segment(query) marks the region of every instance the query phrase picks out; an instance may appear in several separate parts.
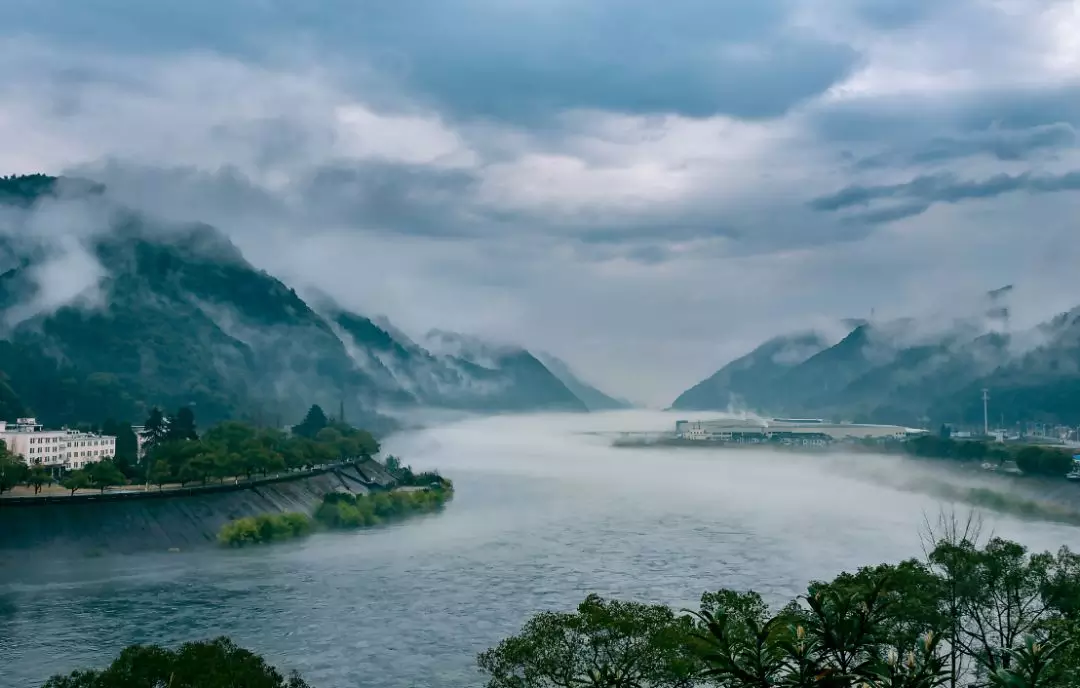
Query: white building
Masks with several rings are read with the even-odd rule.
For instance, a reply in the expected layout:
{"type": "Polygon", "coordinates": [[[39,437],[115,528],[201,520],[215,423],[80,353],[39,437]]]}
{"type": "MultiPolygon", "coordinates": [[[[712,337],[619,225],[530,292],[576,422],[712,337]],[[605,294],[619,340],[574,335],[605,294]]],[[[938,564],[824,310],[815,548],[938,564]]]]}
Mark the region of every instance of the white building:
{"type": "Polygon", "coordinates": [[[891,425],[832,423],[817,419],[766,419],[748,418],[744,419],[724,419],[693,421],[681,420],[676,422],[676,436],[687,440],[760,442],[765,441],[791,441],[819,443],[848,440],[901,440],[927,433],[923,430],[891,425]]]}
{"type": "Polygon", "coordinates": [[[30,465],[41,465],[54,469],[77,470],[103,459],[111,459],[115,454],[116,438],[68,429],[47,430],[33,418],[19,418],[14,425],[0,420],[0,437],[10,453],[20,456],[30,465]]]}

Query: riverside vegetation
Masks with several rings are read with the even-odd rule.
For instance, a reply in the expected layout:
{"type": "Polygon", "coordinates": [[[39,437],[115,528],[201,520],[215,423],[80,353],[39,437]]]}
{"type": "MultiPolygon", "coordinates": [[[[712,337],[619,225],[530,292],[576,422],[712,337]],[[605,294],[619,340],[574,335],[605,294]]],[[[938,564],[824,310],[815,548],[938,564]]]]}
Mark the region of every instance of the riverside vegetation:
{"type": "MultiPolygon", "coordinates": [[[[997,538],[982,539],[978,522],[944,518],[926,533],[926,555],[918,559],[866,567],[828,581],[811,582],[806,593],[781,608],[771,610],[755,592],[723,590],[703,594],[697,611],[678,610],[662,605],[605,599],[591,594],[573,611],[543,611],[526,621],[520,632],[479,655],[476,661],[490,688],[690,688],[701,685],[725,688],[1074,688],[1080,684],[1080,556],[1063,547],[1058,553],[1031,553],[1019,544],[997,538]]],[[[288,679],[249,653],[222,639],[207,643],[191,643],[174,652],[156,647],[129,647],[108,669],[54,677],[46,685],[52,688],[103,688],[171,685],[210,688],[238,685],[302,688],[307,685],[298,675],[288,679]]]]}
{"type": "Polygon", "coordinates": [[[409,467],[401,467],[397,459],[391,456],[386,462],[396,480],[397,489],[365,495],[355,495],[343,492],[327,493],[315,511],[314,518],[305,514],[296,512],[263,515],[238,519],[225,524],[218,533],[218,541],[223,545],[236,547],[273,542],[308,535],[317,527],[342,530],[370,527],[419,513],[427,513],[440,510],[453,495],[453,482],[433,472],[414,474],[409,467]]]}
{"type": "Polygon", "coordinates": [[[200,435],[192,409],[185,407],[168,417],[155,407],[145,422],[145,456],[133,458],[120,448],[128,443],[117,440],[117,456],[56,477],[43,466],[30,466],[20,457],[11,455],[0,441],[0,493],[20,484],[32,485],[36,493],[46,484],[58,481],[73,494],[80,489],[104,489],[129,484],[152,484],[161,489],[167,484],[187,485],[193,483],[204,485],[213,480],[223,482],[228,479],[313,468],[320,465],[371,457],[379,452],[380,446],[371,433],[326,416],[321,408],[316,405],[311,407],[302,422],[294,426],[290,435],[276,428],[261,428],[239,421],[227,421],[216,425],[200,435]]]}

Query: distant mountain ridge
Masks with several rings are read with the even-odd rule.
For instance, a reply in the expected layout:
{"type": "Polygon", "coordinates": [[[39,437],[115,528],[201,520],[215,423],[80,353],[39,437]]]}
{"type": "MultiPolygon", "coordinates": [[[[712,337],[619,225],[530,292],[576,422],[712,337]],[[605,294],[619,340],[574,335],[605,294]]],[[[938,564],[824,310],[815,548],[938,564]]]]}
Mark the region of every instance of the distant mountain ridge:
{"type": "Polygon", "coordinates": [[[590,411],[602,411],[627,409],[633,406],[629,401],[609,396],[592,385],[582,380],[566,362],[549,353],[540,352],[535,355],[561,382],[583,402],[590,411]]]}
{"type": "Polygon", "coordinates": [[[497,348],[451,332],[439,335],[442,346],[456,341],[461,351],[434,351],[407,338],[385,320],[359,315],[319,297],[309,302],[273,276],[252,266],[223,234],[208,225],[171,225],[111,204],[101,186],[39,175],[0,179],[0,260],[0,367],[0,413],[5,417],[33,412],[52,424],[101,421],[108,417],[141,420],[149,406],[193,405],[202,423],[237,417],[268,423],[297,418],[313,402],[332,413],[343,407],[348,419],[384,429],[393,425],[381,412],[428,406],[480,412],[555,410],[586,411],[589,406],[537,358],[521,347],[497,348]],[[33,217],[47,204],[71,204],[64,211],[93,226],[57,249],[54,242],[34,242],[33,217]],[[88,275],[79,293],[52,293],[74,288],[54,276],[68,264],[87,267],[88,275]]]}
{"type": "Polygon", "coordinates": [[[946,323],[911,317],[889,322],[855,322],[846,336],[832,346],[824,346],[820,336],[804,334],[774,338],[680,395],[671,407],[686,410],[722,410],[734,407],[771,415],[801,415],[829,417],[840,420],[907,423],[944,422],[982,424],[981,389],[990,389],[992,418],[996,421],[1076,424],[1080,419],[1080,307],[1028,332],[1009,332],[1011,285],[987,293],[968,317],[957,317],[946,323]],[[791,349],[810,352],[819,345],[821,349],[792,363],[775,361],[775,352],[791,349]]]}

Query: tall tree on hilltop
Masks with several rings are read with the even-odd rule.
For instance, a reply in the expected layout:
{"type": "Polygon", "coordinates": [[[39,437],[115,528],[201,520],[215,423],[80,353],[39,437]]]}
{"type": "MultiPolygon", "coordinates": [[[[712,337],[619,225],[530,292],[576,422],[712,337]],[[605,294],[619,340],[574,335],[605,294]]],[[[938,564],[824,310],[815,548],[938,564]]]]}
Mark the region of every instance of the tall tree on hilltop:
{"type": "Polygon", "coordinates": [[[189,406],[181,407],[169,420],[166,436],[168,441],[197,440],[199,436],[196,429],[194,413],[189,406]]]}
{"type": "Polygon", "coordinates": [[[138,440],[129,422],[119,423],[115,434],[116,440],[116,444],[115,457],[118,465],[126,465],[133,466],[137,464],[139,459],[138,454],[138,440]]]}
{"type": "Polygon", "coordinates": [[[114,455],[114,460],[117,467],[129,478],[134,477],[139,460],[138,453],[138,441],[130,423],[124,422],[118,422],[113,419],[108,419],[101,425],[101,431],[103,435],[115,437],[116,441],[114,455]]]}
{"type": "Polygon", "coordinates": [[[324,412],[319,405],[316,404],[311,406],[305,417],[301,423],[293,427],[293,433],[299,436],[305,437],[313,439],[320,431],[328,426],[329,422],[324,412]]]}
{"type": "Polygon", "coordinates": [[[152,408],[148,417],[144,424],[144,433],[146,449],[148,451],[158,446],[167,440],[168,430],[168,422],[161,410],[156,406],[152,408]]]}

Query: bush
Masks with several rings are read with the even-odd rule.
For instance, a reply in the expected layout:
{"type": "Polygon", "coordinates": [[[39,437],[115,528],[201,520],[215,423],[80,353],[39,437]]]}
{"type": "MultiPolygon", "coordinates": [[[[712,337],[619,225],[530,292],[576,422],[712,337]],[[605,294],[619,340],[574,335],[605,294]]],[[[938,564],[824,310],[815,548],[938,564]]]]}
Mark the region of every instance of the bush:
{"type": "Polygon", "coordinates": [[[335,529],[350,529],[374,526],[386,521],[405,517],[412,513],[422,513],[434,511],[442,507],[453,495],[452,485],[446,480],[447,487],[412,490],[396,490],[388,493],[382,492],[371,495],[353,495],[345,493],[335,493],[327,494],[315,513],[315,520],[327,527],[335,529]]]}
{"type": "Polygon", "coordinates": [[[1074,468],[1074,461],[1070,455],[1057,449],[1034,446],[1026,446],[1017,453],[1016,460],[1018,468],[1026,474],[1056,477],[1064,477],[1074,468]]]}
{"type": "Polygon", "coordinates": [[[312,519],[303,513],[268,514],[238,519],[225,524],[218,533],[218,542],[224,545],[240,547],[251,544],[257,544],[300,537],[311,532],[313,525],[312,519]]]}

